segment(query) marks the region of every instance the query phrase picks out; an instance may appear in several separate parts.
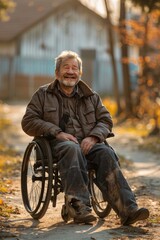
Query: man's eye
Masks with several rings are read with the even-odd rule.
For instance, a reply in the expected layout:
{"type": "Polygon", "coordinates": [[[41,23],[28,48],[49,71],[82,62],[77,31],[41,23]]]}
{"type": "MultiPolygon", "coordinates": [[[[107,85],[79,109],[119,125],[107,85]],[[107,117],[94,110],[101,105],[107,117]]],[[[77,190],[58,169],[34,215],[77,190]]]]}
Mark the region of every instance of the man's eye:
{"type": "Polygon", "coordinates": [[[73,67],[72,69],[77,71],[79,69],[77,67],[73,67]]]}

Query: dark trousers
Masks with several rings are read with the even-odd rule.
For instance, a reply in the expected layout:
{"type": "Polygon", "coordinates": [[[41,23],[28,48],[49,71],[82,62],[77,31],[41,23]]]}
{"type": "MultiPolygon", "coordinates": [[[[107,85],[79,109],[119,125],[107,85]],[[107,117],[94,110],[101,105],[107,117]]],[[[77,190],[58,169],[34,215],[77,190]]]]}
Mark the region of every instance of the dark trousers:
{"type": "Polygon", "coordinates": [[[90,194],[88,188],[88,166],[92,166],[96,171],[97,181],[100,188],[105,198],[120,218],[124,218],[128,216],[133,211],[138,208],[134,195],[126,180],[123,175],[119,166],[117,156],[114,151],[110,146],[103,143],[99,143],[93,146],[93,147],[85,157],[81,150],[80,145],[75,143],[71,141],[60,141],[56,140],[52,142],[53,153],[58,162],[58,164],[64,190],[65,195],[70,199],[75,198],[81,201],[87,205],[90,203],[90,194]]]}

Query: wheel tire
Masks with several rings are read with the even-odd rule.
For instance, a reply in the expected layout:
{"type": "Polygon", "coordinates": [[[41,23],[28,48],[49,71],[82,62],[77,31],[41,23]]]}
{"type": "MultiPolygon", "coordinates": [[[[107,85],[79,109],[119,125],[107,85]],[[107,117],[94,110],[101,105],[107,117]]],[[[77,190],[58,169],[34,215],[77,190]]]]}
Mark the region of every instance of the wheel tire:
{"type": "Polygon", "coordinates": [[[103,195],[101,191],[96,182],[96,175],[94,170],[90,170],[89,173],[89,187],[91,195],[92,206],[94,211],[100,218],[104,218],[109,215],[110,211],[111,211],[111,207],[108,203],[108,202],[104,200],[103,195]]]}
{"type": "Polygon", "coordinates": [[[22,165],[21,174],[21,189],[24,206],[27,212],[35,219],[39,219],[43,217],[46,212],[51,198],[52,186],[53,173],[52,162],[52,157],[49,144],[46,139],[42,138],[37,139],[39,140],[34,140],[28,145],[24,154],[22,165]],[[40,146],[39,141],[42,141],[40,146]],[[42,147],[40,147],[43,146],[43,150],[42,147]]]}

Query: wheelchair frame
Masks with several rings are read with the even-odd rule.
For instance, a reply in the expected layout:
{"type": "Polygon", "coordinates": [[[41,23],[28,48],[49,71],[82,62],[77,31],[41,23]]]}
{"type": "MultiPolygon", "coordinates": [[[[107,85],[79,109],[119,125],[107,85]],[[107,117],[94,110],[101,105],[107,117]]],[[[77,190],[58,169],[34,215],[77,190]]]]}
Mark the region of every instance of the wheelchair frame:
{"type": "MultiPolygon", "coordinates": [[[[32,140],[28,145],[25,151],[23,158],[21,172],[21,190],[23,202],[24,206],[26,210],[34,219],[38,219],[42,218],[45,214],[48,208],[50,201],[52,202],[52,206],[56,208],[57,198],[59,193],[63,192],[63,188],[59,172],[57,163],[53,159],[51,150],[49,142],[46,138],[42,137],[37,137],[32,140]]],[[[93,209],[97,216],[103,218],[107,216],[110,212],[111,208],[107,201],[105,201],[96,181],[96,174],[94,169],[88,170],[89,184],[89,188],[91,196],[91,201],[93,209]]],[[[67,211],[66,200],[62,207],[61,214],[62,218],[66,223],[70,218],[67,211]]]]}

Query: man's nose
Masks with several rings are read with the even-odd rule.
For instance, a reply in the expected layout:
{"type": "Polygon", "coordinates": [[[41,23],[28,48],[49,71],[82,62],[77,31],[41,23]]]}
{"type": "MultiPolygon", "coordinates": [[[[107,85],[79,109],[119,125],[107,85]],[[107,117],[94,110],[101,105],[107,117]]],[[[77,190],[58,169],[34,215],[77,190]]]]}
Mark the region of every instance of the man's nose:
{"type": "Polygon", "coordinates": [[[70,68],[72,67],[68,68],[67,73],[73,74],[74,72],[72,68],[70,68]]]}

